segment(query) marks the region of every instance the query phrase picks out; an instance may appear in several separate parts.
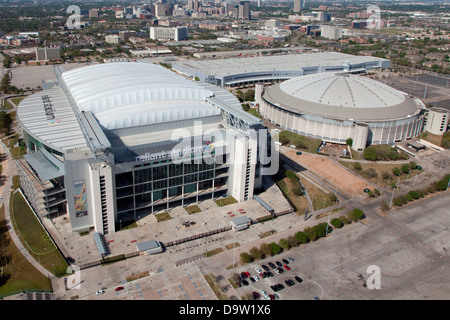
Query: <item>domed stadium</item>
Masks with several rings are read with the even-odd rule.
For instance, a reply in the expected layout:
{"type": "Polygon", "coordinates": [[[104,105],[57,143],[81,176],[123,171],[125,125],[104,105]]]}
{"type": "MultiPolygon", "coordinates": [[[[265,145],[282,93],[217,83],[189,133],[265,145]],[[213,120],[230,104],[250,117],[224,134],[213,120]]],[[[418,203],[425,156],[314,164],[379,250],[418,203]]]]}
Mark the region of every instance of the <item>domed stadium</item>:
{"type": "Polygon", "coordinates": [[[270,86],[264,90],[261,84],[256,86],[256,97],[260,113],[269,121],[285,129],[302,135],[321,139],[326,142],[345,144],[348,138],[353,138],[352,148],[359,151],[372,144],[389,144],[401,141],[417,136],[422,130],[425,111],[425,105],[418,99],[372,79],[361,76],[345,74],[320,73],[293,78],[284,82],[270,86]]]}

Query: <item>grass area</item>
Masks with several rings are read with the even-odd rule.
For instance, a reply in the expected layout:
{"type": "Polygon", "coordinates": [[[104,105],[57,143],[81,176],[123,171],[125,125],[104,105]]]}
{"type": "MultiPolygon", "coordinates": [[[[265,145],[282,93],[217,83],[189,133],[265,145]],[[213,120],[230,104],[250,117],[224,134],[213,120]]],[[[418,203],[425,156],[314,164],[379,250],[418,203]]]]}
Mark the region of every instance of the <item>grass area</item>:
{"type": "Polygon", "coordinates": [[[11,215],[15,229],[25,247],[29,249],[30,254],[45,268],[58,277],[66,275],[68,265],[43,228],[24,198],[21,193],[17,192],[12,196],[11,215]]]}
{"type": "Polygon", "coordinates": [[[262,116],[256,108],[251,108],[247,110],[247,112],[260,119],[264,118],[262,116]]]}
{"type": "Polygon", "coordinates": [[[167,221],[168,220],[172,219],[172,218],[168,212],[162,212],[164,213],[156,214],[154,215],[157,220],[157,222],[167,221]]]}
{"type": "Polygon", "coordinates": [[[230,250],[240,246],[239,242],[234,242],[236,243],[227,244],[225,247],[227,250],[230,250]]]}
{"type": "Polygon", "coordinates": [[[220,253],[224,251],[223,250],[222,248],[216,248],[218,249],[211,250],[207,252],[204,253],[205,257],[210,257],[220,253]]]}
{"type": "Polygon", "coordinates": [[[226,296],[222,294],[220,289],[217,285],[214,280],[214,276],[211,274],[207,274],[209,275],[204,275],[204,277],[206,281],[211,288],[218,299],[219,300],[228,300],[227,296],[226,296]]]}
{"type": "Polygon", "coordinates": [[[189,214],[193,214],[198,213],[202,211],[197,205],[190,205],[192,206],[185,207],[186,212],[189,214]]]}
{"type": "Polygon", "coordinates": [[[26,98],[26,96],[22,96],[24,97],[19,97],[11,98],[10,100],[17,106],[22,100],[26,98]]]}
{"type": "Polygon", "coordinates": [[[137,222],[133,220],[129,220],[131,221],[125,221],[118,223],[116,223],[116,230],[120,231],[125,230],[133,229],[138,227],[137,222]]]}
{"type": "Polygon", "coordinates": [[[283,181],[284,181],[288,191],[286,195],[290,202],[293,206],[296,212],[303,214],[306,210],[308,208],[308,204],[306,199],[305,196],[301,195],[295,195],[292,191],[294,187],[293,182],[292,184],[291,180],[287,177],[282,180],[283,181]]]}
{"type": "Polygon", "coordinates": [[[410,170],[410,174],[403,174],[403,172],[400,176],[396,176],[392,173],[394,168],[401,168],[402,164],[398,164],[394,163],[390,164],[368,163],[360,163],[358,162],[361,168],[360,170],[355,169],[355,162],[339,161],[339,163],[343,165],[358,175],[371,181],[381,187],[389,186],[393,182],[400,182],[413,177],[423,172],[423,170],[410,170]]]}
{"type": "Polygon", "coordinates": [[[314,210],[319,210],[336,204],[336,199],[334,194],[325,192],[307,180],[306,179],[302,179],[302,183],[305,188],[307,191],[311,199],[313,206],[314,210]]]}
{"type": "Polygon", "coordinates": [[[5,216],[5,209],[3,205],[0,208],[0,243],[2,243],[0,254],[2,260],[0,264],[3,268],[3,273],[4,277],[0,280],[0,297],[6,296],[20,292],[27,291],[51,292],[52,288],[50,280],[41,273],[26,259],[23,256],[11,238],[6,225],[5,216]]]}
{"type": "Polygon", "coordinates": [[[224,198],[222,198],[215,200],[216,204],[220,207],[221,207],[232,204],[237,203],[239,202],[233,197],[231,196],[228,197],[224,198]]]}
{"type": "Polygon", "coordinates": [[[259,238],[262,239],[266,237],[270,236],[277,233],[277,231],[275,230],[269,230],[269,231],[262,233],[257,236],[261,237],[259,238]]]}
{"type": "Polygon", "coordinates": [[[284,145],[295,145],[299,149],[303,150],[310,153],[316,153],[319,147],[322,142],[322,140],[314,138],[307,137],[288,131],[282,131],[279,135],[279,141],[284,145]]]}
{"type": "Polygon", "coordinates": [[[129,282],[143,278],[147,276],[149,276],[149,271],[145,271],[143,272],[126,277],[127,282],[129,282]]]}

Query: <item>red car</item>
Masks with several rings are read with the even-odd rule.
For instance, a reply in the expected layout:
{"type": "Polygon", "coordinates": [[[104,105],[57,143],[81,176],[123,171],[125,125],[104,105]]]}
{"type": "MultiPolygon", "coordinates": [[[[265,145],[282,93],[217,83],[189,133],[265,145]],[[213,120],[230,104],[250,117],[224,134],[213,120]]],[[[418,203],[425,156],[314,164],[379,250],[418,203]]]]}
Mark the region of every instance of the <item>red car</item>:
{"type": "Polygon", "coordinates": [[[284,268],[287,270],[291,270],[289,266],[285,265],[284,264],[284,268]]]}
{"type": "Polygon", "coordinates": [[[124,289],[124,287],[119,287],[115,288],[115,291],[120,291],[124,289]]]}

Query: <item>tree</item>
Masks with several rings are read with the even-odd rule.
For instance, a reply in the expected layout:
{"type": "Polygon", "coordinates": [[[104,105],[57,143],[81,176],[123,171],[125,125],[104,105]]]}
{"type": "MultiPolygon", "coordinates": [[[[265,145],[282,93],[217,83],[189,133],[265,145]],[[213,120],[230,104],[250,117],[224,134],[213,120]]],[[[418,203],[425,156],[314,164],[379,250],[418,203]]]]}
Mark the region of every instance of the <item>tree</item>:
{"type": "Polygon", "coordinates": [[[273,242],[270,245],[272,251],[272,255],[275,255],[281,253],[282,249],[277,243],[273,242]]]}
{"type": "Polygon", "coordinates": [[[255,91],[253,90],[248,90],[244,95],[245,101],[254,101],[255,99],[255,91]]]}
{"type": "Polygon", "coordinates": [[[262,253],[258,248],[254,247],[252,247],[249,251],[250,256],[254,259],[260,259],[262,257],[262,253]]]}
{"type": "Polygon", "coordinates": [[[329,233],[331,228],[328,224],[329,223],[323,222],[325,223],[321,223],[315,226],[314,225],[314,230],[315,228],[317,238],[324,237],[325,237],[327,233],[327,228],[329,233]]]}
{"type": "Polygon", "coordinates": [[[378,153],[376,149],[371,147],[369,147],[364,150],[363,155],[364,159],[368,160],[375,161],[378,159],[378,153]]]}
{"type": "Polygon", "coordinates": [[[316,229],[312,227],[309,227],[305,229],[304,228],[303,233],[304,231],[310,241],[313,241],[317,239],[317,236],[316,229]]]}
{"type": "Polygon", "coordinates": [[[338,218],[335,218],[330,221],[330,222],[333,227],[337,228],[341,228],[343,225],[343,224],[342,220],[338,218]]]}
{"type": "Polygon", "coordinates": [[[353,213],[357,219],[360,219],[364,217],[364,213],[361,209],[357,209],[357,208],[353,210],[353,213]]]}
{"type": "Polygon", "coordinates": [[[362,167],[360,163],[359,162],[355,162],[354,161],[353,166],[354,169],[359,171],[362,170],[362,167]]]}
{"type": "Polygon", "coordinates": [[[287,240],[289,244],[290,247],[294,247],[298,245],[299,243],[295,236],[291,236],[293,235],[289,236],[287,240]]]}
{"type": "Polygon", "coordinates": [[[352,147],[353,141],[353,139],[352,138],[348,138],[347,140],[346,138],[346,145],[350,146],[351,147],[352,147]]]}
{"type": "Polygon", "coordinates": [[[402,173],[407,174],[409,173],[410,169],[410,168],[409,164],[403,164],[401,167],[401,169],[402,173]]]}
{"type": "Polygon", "coordinates": [[[395,166],[392,170],[392,171],[395,176],[400,176],[401,174],[401,172],[400,168],[396,167],[395,166]]]}
{"type": "Polygon", "coordinates": [[[308,242],[308,237],[306,233],[304,232],[300,231],[295,234],[295,237],[299,244],[306,243],[308,242]]]}
{"type": "Polygon", "coordinates": [[[12,124],[12,120],[9,114],[10,113],[8,113],[4,111],[0,111],[0,129],[2,129],[6,131],[7,132],[9,132],[11,124],[12,124]]]}
{"type": "Polygon", "coordinates": [[[266,243],[262,243],[260,246],[260,250],[263,256],[266,257],[270,256],[272,253],[272,249],[270,245],[266,243]]]}
{"type": "Polygon", "coordinates": [[[278,243],[280,247],[284,250],[289,249],[289,243],[287,239],[281,238],[283,239],[280,239],[278,243]]]}
{"type": "Polygon", "coordinates": [[[253,259],[248,253],[244,252],[240,254],[240,260],[244,263],[248,263],[253,261],[253,259]]]}

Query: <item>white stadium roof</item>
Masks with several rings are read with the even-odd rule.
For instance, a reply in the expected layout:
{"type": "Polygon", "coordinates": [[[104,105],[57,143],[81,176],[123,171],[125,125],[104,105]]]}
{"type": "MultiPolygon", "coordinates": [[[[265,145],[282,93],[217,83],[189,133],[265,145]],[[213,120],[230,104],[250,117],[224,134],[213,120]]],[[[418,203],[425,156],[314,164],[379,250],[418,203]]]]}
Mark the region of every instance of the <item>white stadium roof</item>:
{"type": "Polygon", "coordinates": [[[274,105],[286,110],[302,114],[308,114],[328,118],[345,120],[366,121],[390,120],[407,118],[416,114],[423,108],[423,104],[417,99],[377,81],[365,77],[345,74],[320,73],[293,78],[280,84],[276,84],[266,89],[264,93],[264,99],[274,105]]]}
{"type": "Polygon", "coordinates": [[[94,65],[62,73],[62,78],[72,97],[80,111],[93,113],[101,125],[105,128],[111,130],[129,127],[189,119],[218,114],[218,110],[209,104],[205,102],[205,98],[213,96],[211,91],[160,66],[147,63],[122,62],[94,65]]]}
{"type": "Polygon", "coordinates": [[[405,100],[405,95],[398,91],[382,83],[366,77],[357,76],[346,74],[339,74],[321,73],[301,77],[297,77],[280,84],[280,89],[284,92],[294,97],[312,102],[320,103],[328,105],[344,107],[363,108],[388,107],[399,104],[405,100]]]}

